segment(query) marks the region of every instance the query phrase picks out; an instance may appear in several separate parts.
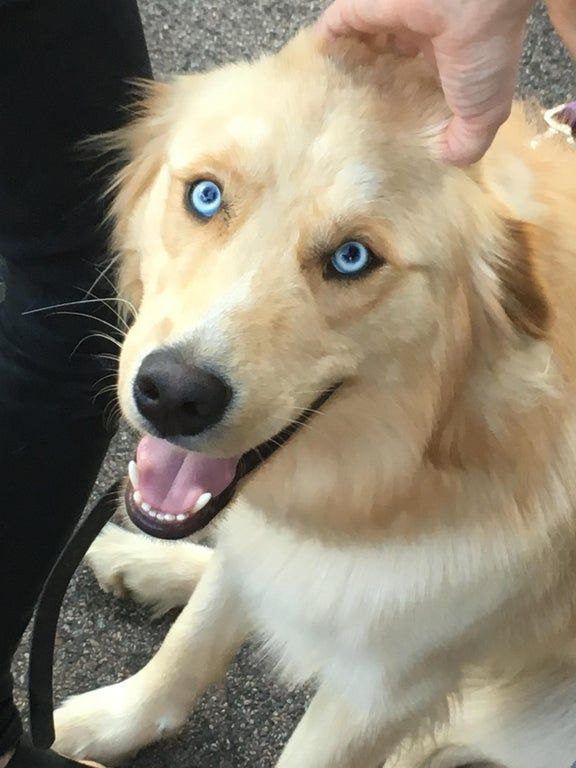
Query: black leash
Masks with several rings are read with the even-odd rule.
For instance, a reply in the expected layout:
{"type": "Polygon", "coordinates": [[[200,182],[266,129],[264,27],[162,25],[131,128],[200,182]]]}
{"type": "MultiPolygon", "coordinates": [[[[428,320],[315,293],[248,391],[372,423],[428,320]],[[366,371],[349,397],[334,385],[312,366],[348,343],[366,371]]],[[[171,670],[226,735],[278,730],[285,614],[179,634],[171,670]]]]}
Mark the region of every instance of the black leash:
{"type": "Polygon", "coordinates": [[[43,589],[37,608],[32,635],[29,666],[29,691],[30,725],[33,744],[40,749],[49,749],[55,740],[53,713],[53,666],[56,631],[62,603],[70,581],[92,543],[117,510],[121,494],[123,479],[115,482],[100,499],[73,533],[54,566],[43,589]]]}

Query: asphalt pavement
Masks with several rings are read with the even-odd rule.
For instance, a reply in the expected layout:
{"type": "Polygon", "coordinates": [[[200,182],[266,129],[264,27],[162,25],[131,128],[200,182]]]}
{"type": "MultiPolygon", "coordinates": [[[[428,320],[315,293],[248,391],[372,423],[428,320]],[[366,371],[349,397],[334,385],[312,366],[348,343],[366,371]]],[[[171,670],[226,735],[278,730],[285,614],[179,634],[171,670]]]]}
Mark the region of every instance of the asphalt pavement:
{"type": "MultiPolygon", "coordinates": [[[[207,693],[178,737],[147,749],[129,763],[136,768],[264,768],[271,767],[305,708],[307,692],[288,690],[274,682],[269,662],[250,645],[239,654],[223,684],[207,693]]],[[[276,49],[305,23],[315,18],[323,4],[317,0],[236,0],[141,0],[141,9],[155,73],[160,77],[173,72],[197,71],[241,57],[252,57],[265,50],[276,49]]],[[[55,671],[57,699],[117,681],[138,670],[159,646],[174,616],[153,622],[145,610],[102,593],[88,569],[82,567],[70,587],[60,623],[55,671]]],[[[576,97],[576,72],[549,24],[541,6],[533,14],[523,57],[520,90],[524,96],[537,96],[545,106],[576,97]]],[[[123,428],[112,445],[96,490],[97,494],[124,470],[134,447],[134,437],[123,428]]],[[[27,646],[26,642],[18,654],[14,669],[19,696],[24,703],[27,646]]]]}

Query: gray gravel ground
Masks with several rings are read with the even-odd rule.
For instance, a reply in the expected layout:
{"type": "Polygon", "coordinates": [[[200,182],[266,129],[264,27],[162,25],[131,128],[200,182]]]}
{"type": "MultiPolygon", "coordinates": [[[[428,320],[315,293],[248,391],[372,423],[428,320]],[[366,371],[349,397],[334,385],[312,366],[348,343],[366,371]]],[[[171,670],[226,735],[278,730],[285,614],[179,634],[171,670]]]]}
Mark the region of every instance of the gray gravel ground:
{"type": "MultiPolygon", "coordinates": [[[[136,768],[240,768],[271,767],[305,707],[306,695],[302,692],[290,692],[273,682],[267,663],[249,646],[240,653],[222,686],[207,693],[179,737],[144,751],[129,763],[136,768]]],[[[156,74],[196,70],[277,47],[305,22],[314,19],[323,4],[317,0],[241,0],[235,3],[224,0],[141,0],[141,7],[156,74]]],[[[69,590],[60,625],[55,675],[58,701],[67,695],[119,680],[139,669],[158,647],[174,616],[153,623],[145,610],[102,593],[88,569],[82,567],[69,590]]],[[[575,70],[549,24],[541,7],[533,15],[522,64],[521,90],[524,95],[537,95],[546,106],[576,96],[575,70]]],[[[103,490],[125,467],[133,447],[133,437],[126,431],[120,432],[111,449],[96,490],[103,490]]],[[[28,648],[24,643],[15,664],[15,678],[23,701],[28,648]]]]}

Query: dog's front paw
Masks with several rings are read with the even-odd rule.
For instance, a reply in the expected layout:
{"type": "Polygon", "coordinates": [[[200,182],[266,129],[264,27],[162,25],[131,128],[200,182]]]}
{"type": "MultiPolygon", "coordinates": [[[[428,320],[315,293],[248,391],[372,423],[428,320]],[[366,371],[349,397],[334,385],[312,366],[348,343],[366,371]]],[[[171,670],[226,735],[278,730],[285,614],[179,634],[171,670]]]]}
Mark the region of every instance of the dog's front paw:
{"type": "Polygon", "coordinates": [[[127,564],[131,563],[133,551],[136,547],[135,534],[124,530],[116,525],[108,524],[96,539],[88,551],[85,559],[92,569],[97,580],[103,591],[108,592],[120,598],[128,597],[132,591],[126,579],[127,564]]]}
{"type": "Polygon", "coordinates": [[[86,558],[103,590],[121,598],[128,597],[139,603],[151,606],[154,616],[159,616],[174,608],[183,606],[187,603],[212,554],[209,548],[187,542],[173,543],[150,539],[146,536],[126,530],[115,525],[107,525],[88,552],[86,558]]]}
{"type": "Polygon", "coordinates": [[[84,758],[101,761],[110,765],[147,745],[179,730],[186,719],[186,713],[177,712],[169,702],[164,706],[161,696],[152,696],[143,680],[137,675],[121,683],[92,691],[69,699],[55,713],[56,740],[54,746],[57,751],[73,758],[84,758]]]}

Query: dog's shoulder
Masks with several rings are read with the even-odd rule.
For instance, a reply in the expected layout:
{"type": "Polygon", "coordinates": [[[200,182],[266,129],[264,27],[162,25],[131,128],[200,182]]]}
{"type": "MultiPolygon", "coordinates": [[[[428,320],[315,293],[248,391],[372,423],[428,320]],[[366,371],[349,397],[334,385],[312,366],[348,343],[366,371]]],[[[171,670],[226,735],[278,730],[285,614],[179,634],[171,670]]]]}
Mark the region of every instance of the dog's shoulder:
{"type": "Polygon", "coordinates": [[[327,542],[277,523],[247,507],[235,507],[219,529],[218,546],[253,624],[293,682],[327,678],[369,707],[372,697],[379,695],[382,668],[390,675],[399,675],[447,641],[453,641],[466,628],[507,599],[518,586],[509,573],[504,579],[505,569],[495,568],[483,545],[467,532],[440,531],[437,535],[410,542],[396,540],[327,542]],[[483,600],[473,599],[482,585],[483,600]]]}

